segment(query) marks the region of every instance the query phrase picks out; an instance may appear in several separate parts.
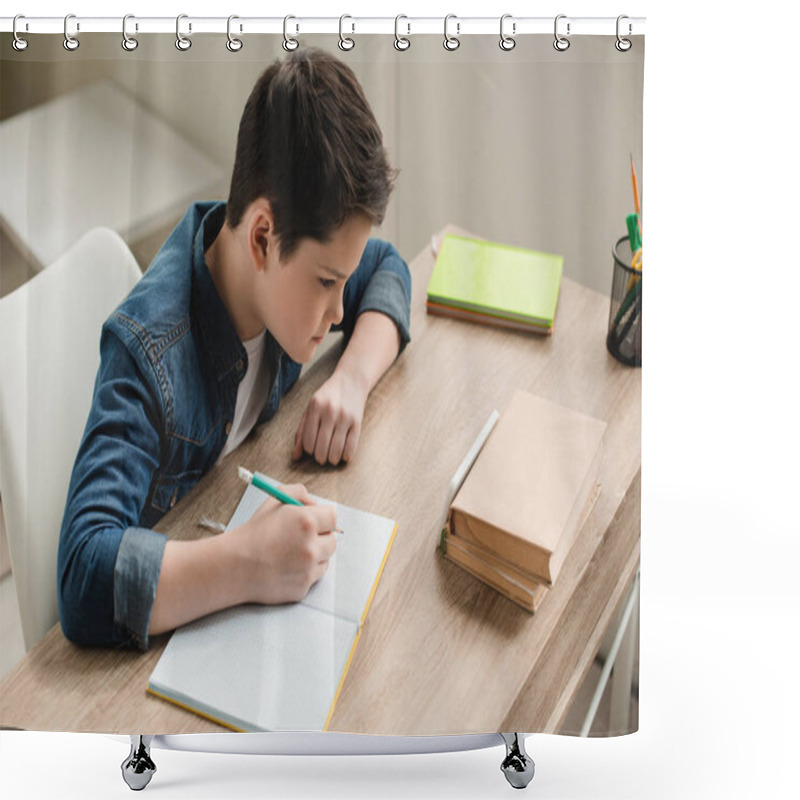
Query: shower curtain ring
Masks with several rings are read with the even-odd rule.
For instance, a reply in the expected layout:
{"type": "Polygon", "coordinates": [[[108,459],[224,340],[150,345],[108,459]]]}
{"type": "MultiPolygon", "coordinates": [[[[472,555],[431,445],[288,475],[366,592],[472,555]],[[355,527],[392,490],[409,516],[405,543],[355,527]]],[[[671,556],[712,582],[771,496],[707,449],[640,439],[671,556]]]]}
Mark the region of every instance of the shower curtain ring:
{"type": "Polygon", "coordinates": [[[448,24],[450,19],[457,19],[456,14],[449,14],[445,17],[444,24],[444,38],[443,45],[445,49],[452,52],[456,50],[460,45],[460,41],[458,38],[460,31],[460,22],[457,21],[456,26],[456,36],[451,36],[448,32],[448,24]]]}
{"type": "MultiPolygon", "coordinates": [[[[394,47],[399,51],[406,51],[411,45],[410,39],[399,35],[399,21],[402,19],[407,19],[406,15],[400,14],[395,19],[395,36],[394,47]]],[[[410,23],[407,23],[408,35],[410,35],[410,23]]]]}
{"type": "MultiPolygon", "coordinates": [[[[295,50],[299,47],[299,43],[298,39],[289,36],[287,31],[288,21],[297,19],[293,15],[288,15],[284,18],[283,31],[284,42],[282,43],[283,49],[290,52],[295,50]]],[[[295,29],[299,32],[299,26],[295,29]]]]}
{"type": "MultiPolygon", "coordinates": [[[[227,40],[226,47],[231,52],[238,52],[243,46],[243,42],[242,40],[232,36],[231,29],[231,22],[235,19],[239,19],[239,17],[235,15],[231,15],[228,19],[227,26],[227,40]]],[[[241,25],[240,27],[240,33],[241,31],[241,25]]]]}
{"type": "Polygon", "coordinates": [[[20,19],[25,19],[24,15],[19,14],[14,17],[12,29],[13,33],[13,40],[12,45],[16,51],[24,51],[29,44],[27,40],[20,37],[17,32],[17,21],[20,19]]]}
{"type": "MultiPolygon", "coordinates": [[[[500,38],[499,45],[502,50],[507,51],[513,50],[516,44],[515,38],[504,33],[504,24],[506,19],[512,18],[512,14],[505,14],[501,17],[500,24],[500,38]]],[[[512,22],[512,34],[516,34],[516,26],[515,22],[512,22]]]]}
{"type": "Polygon", "coordinates": [[[133,14],[128,14],[123,17],[122,30],[122,40],[121,45],[123,49],[129,52],[135,50],[138,46],[138,40],[134,37],[129,36],[127,33],[127,20],[135,18],[133,14]]]}
{"type": "MultiPolygon", "coordinates": [[[[562,52],[568,49],[570,45],[570,40],[559,34],[558,27],[559,20],[568,18],[564,14],[560,14],[555,17],[554,30],[555,39],[553,44],[555,49],[562,52]]],[[[570,23],[567,21],[566,31],[568,37],[570,33],[570,23]]]]}
{"type": "MultiPolygon", "coordinates": [[[[632,46],[631,40],[626,38],[622,38],[620,34],[620,22],[624,19],[629,19],[627,15],[621,15],[617,17],[616,26],[616,39],[615,46],[618,51],[623,52],[627,52],[632,46]]],[[[628,23],[628,34],[630,35],[632,31],[632,27],[630,23],[628,23]]]]}
{"type": "MultiPolygon", "coordinates": [[[[70,35],[68,31],[68,23],[71,18],[76,18],[76,14],[66,14],[64,22],[64,38],[63,47],[69,51],[75,51],[79,46],[79,42],[77,38],[70,35]]],[[[76,22],[76,28],[79,32],[79,24],[76,22]]]]}
{"type": "MultiPolygon", "coordinates": [[[[346,51],[352,50],[356,44],[352,38],[343,36],[343,23],[345,19],[352,19],[351,15],[345,14],[339,18],[339,40],[338,45],[341,50],[346,51]]],[[[355,32],[355,24],[352,22],[352,32],[355,32]]]]}
{"type": "MultiPolygon", "coordinates": [[[[188,18],[188,14],[179,14],[176,20],[176,37],[175,47],[181,51],[186,51],[191,47],[192,43],[191,39],[183,35],[180,30],[180,23],[183,18],[188,18]]],[[[189,30],[191,33],[191,22],[189,25],[189,30]]]]}

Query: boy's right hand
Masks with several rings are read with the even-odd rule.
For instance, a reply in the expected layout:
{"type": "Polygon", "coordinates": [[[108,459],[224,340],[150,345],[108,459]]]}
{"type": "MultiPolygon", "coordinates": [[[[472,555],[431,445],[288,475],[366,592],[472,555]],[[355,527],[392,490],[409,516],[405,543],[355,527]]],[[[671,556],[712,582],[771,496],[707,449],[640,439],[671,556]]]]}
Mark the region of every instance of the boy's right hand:
{"type": "Polygon", "coordinates": [[[299,601],[307,594],[312,585],[324,575],[336,547],[336,536],[332,533],[336,526],[335,506],[314,504],[305,487],[299,484],[281,487],[286,493],[305,504],[301,506],[286,505],[269,497],[247,522],[227,534],[241,564],[246,602],[273,604],[299,601]]]}

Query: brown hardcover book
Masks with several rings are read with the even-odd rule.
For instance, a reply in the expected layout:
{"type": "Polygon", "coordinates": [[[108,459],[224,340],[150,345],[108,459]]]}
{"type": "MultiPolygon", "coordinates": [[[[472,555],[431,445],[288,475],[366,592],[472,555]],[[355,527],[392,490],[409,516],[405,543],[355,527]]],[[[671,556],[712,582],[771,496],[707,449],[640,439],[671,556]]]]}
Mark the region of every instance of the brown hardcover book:
{"type": "MultiPolygon", "coordinates": [[[[481,580],[531,612],[536,611],[547,593],[548,585],[539,579],[510,564],[480,545],[462,540],[452,535],[449,522],[443,532],[442,547],[445,556],[481,580]]],[[[593,509],[600,491],[600,485],[596,484],[585,504],[578,521],[578,530],[582,529],[593,509]]]]}
{"type": "Polygon", "coordinates": [[[464,543],[459,541],[457,537],[445,535],[444,542],[445,557],[452,561],[483,582],[507,597],[530,612],[535,612],[548,592],[548,587],[545,583],[536,581],[516,570],[494,566],[479,556],[464,543]]]}
{"type": "Polygon", "coordinates": [[[554,581],[580,527],[582,512],[597,482],[602,458],[602,443],[607,423],[519,390],[514,394],[507,410],[501,417],[451,505],[450,526],[452,535],[465,542],[479,545],[511,565],[549,585],[554,581]]]}

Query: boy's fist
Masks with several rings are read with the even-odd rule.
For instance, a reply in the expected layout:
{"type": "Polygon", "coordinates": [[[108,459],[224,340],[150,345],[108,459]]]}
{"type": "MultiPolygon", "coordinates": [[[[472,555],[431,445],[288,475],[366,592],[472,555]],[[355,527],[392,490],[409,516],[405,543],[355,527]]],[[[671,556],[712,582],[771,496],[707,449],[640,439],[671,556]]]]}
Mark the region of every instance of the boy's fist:
{"type": "Polygon", "coordinates": [[[359,383],[343,370],[337,370],[314,394],[302,418],[296,433],[292,457],[295,461],[305,453],[311,454],[320,465],[327,463],[334,465],[351,460],[357,451],[367,393],[359,383]]]}

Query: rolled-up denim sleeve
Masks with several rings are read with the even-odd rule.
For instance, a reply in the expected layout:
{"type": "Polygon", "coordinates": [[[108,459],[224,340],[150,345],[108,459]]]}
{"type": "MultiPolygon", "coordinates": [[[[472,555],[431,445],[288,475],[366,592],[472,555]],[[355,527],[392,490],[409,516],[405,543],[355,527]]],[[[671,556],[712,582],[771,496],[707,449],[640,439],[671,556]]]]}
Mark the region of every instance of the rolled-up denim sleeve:
{"type": "Polygon", "coordinates": [[[121,539],[114,566],[114,621],[116,629],[125,631],[130,637],[131,642],[144,651],[149,645],[148,630],[167,537],[149,529],[132,527],[126,530],[121,539]]]}
{"type": "Polygon", "coordinates": [[[352,333],[358,316],[366,311],[378,311],[390,317],[395,323],[401,339],[400,353],[410,341],[410,314],[411,276],[407,265],[392,245],[377,239],[370,239],[365,248],[359,266],[346,285],[343,301],[344,309],[344,320],[338,328],[343,330],[347,339],[352,333]]]}
{"type": "Polygon", "coordinates": [[[65,637],[78,644],[147,649],[147,631],[167,536],[138,526],[159,461],[162,421],[162,414],[156,379],[150,374],[146,357],[139,358],[131,341],[124,342],[124,332],[116,331],[106,323],[101,339],[101,360],[88,419],[72,472],[59,542],[57,567],[59,616],[65,637]]]}

